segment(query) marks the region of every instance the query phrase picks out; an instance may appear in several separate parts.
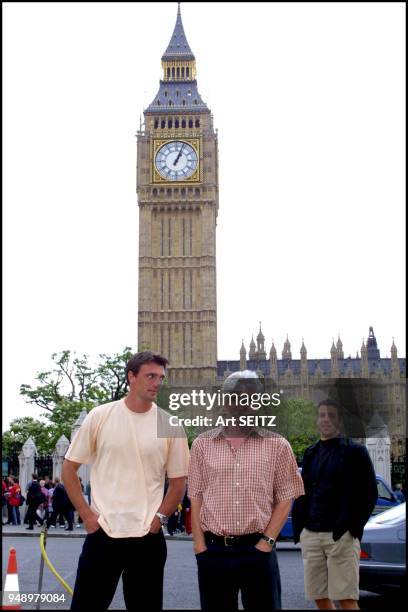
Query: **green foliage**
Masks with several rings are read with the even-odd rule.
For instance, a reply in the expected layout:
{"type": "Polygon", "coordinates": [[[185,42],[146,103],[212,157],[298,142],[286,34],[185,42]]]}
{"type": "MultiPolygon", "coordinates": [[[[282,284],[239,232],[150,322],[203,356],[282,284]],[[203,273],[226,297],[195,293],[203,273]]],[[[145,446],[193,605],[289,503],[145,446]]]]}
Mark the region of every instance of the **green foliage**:
{"type": "Polygon", "coordinates": [[[280,405],[275,408],[277,428],[278,433],[287,438],[291,445],[294,453],[298,460],[302,459],[305,449],[317,440],[319,436],[316,427],[316,407],[313,401],[300,398],[290,398],[282,400],[280,405]]]}
{"type": "Polygon", "coordinates": [[[55,445],[53,433],[51,426],[43,422],[30,417],[24,417],[15,419],[11,422],[9,430],[3,433],[2,440],[2,452],[3,458],[20,452],[23,445],[31,435],[36,445],[38,452],[46,454],[51,453],[55,445]]]}
{"type": "Polygon", "coordinates": [[[2,442],[3,446],[2,455],[6,456],[19,451],[28,437],[32,436],[40,453],[51,453],[58,439],[63,435],[70,439],[72,427],[82,410],[88,411],[96,405],[118,400],[125,396],[127,391],[127,382],[125,374],[126,364],[133,353],[130,347],[125,347],[122,352],[113,355],[101,354],[96,366],[90,366],[88,355],[77,356],[67,350],[51,355],[54,367],[48,371],[39,372],[35,377],[38,384],[34,386],[23,383],[20,387],[20,393],[29,404],[35,404],[46,411],[41,416],[45,418],[46,422],[27,417],[16,419],[11,423],[9,430],[3,433],[2,442]]]}

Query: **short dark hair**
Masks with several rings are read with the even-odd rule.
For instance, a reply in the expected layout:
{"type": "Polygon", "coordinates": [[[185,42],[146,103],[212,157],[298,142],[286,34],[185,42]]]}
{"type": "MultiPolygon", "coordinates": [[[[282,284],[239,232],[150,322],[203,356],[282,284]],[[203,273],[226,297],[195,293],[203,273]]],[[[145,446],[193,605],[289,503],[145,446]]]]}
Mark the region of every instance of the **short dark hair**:
{"type": "Polygon", "coordinates": [[[318,404],[317,410],[318,409],[322,406],[324,406],[332,407],[336,408],[338,417],[341,418],[342,416],[342,409],[339,403],[333,399],[327,398],[328,399],[321,400],[318,404]]]}
{"type": "Polygon", "coordinates": [[[153,362],[165,368],[169,364],[168,360],[164,357],[158,354],[156,354],[150,351],[143,351],[133,355],[127,363],[125,372],[127,383],[128,381],[128,373],[131,372],[135,375],[137,375],[139,371],[141,366],[144,364],[153,362]]]}

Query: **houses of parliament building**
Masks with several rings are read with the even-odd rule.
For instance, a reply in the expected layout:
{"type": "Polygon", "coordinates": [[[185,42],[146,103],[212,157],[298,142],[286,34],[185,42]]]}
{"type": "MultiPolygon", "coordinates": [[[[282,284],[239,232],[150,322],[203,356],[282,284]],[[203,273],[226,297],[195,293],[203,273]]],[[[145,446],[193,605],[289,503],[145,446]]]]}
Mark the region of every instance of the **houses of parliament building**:
{"type": "Polygon", "coordinates": [[[161,59],[163,74],[156,94],[144,113],[144,124],[137,133],[137,191],[139,210],[138,348],[152,350],[170,358],[169,380],[172,385],[192,387],[218,385],[232,372],[246,369],[255,370],[295,396],[314,399],[314,390],[333,380],[366,380],[381,386],[381,393],[377,394],[378,409],[393,431],[392,454],[400,458],[405,452],[405,359],[398,358],[394,340],[391,347],[391,358],[381,358],[373,328],[355,357],[345,357],[340,337],[330,348],[330,358],[308,359],[306,345],[302,343],[299,358],[293,358],[289,338],[285,342],[280,357],[273,343],[267,354],[262,330],[251,340],[248,351],[243,342],[237,360],[217,361],[216,254],[216,227],[218,208],[218,138],[211,112],[199,94],[196,77],[196,59],[186,39],[179,3],[173,35],[161,59]]]}

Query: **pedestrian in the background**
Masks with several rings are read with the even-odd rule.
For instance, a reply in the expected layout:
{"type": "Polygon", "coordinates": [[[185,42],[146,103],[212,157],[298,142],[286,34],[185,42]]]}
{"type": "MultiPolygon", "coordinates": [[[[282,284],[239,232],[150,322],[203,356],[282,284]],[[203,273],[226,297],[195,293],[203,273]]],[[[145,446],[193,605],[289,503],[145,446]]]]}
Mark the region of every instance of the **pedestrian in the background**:
{"type": "Polygon", "coordinates": [[[2,479],[2,523],[3,525],[7,524],[7,520],[5,521],[4,522],[3,518],[6,518],[7,508],[8,487],[8,485],[6,482],[4,478],[2,479]]]}
{"type": "Polygon", "coordinates": [[[20,525],[21,523],[19,507],[21,503],[21,489],[17,478],[10,476],[9,479],[9,486],[8,490],[9,494],[8,499],[8,503],[11,507],[12,519],[12,525],[20,525]]]}
{"type": "Polygon", "coordinates": [[[33,530],[34,525],[39,518],[36,512],[38,508],[41,504],[45,502],[45,497],[41,490],[37,475],[33,473],[31,482],[28,488],[26,501],[28,508],[27,514],[27,518],[29,525],[28,530],[33,530]]]}
{"type": "Polygon", "coordinates": [[[74,508],[67,494],[64,486],[58,477],[55,477],[55,487],[53,492],[52,501],[53,511],[47,522],[48,528],[51,524],[56,525],[57,516],[61,514],[69,525],[64,529],[67,531],[73,531],[74,508]]]}
{"type": "Polygon", "coordinates": [[[39,481],[42,494],[44,495],[45,500],[38,508],[36,512],[41,524],[43,524],[44,520],[48,522],[48,507],[49,489],[44,485],[46,484],[44,479],[39,481]]]}
{"type": "Polygon", "coordinates": [[[178,532],[179,513],[179,509],[178,508],[168,517],[167,526],[167,531],[170,536],[174,536],[174,533],[178,532]]]}
{"type": "Polygon", "coordinates": [[[10,496],[10,487],[12,486],[13,482],[12,478],[14,478],[10,475],[6,477],[6,487],[4,495],[6,501],[7,511],[7,523],[8,525],[13,524],[13,516],[12,507],[9,500],[10,496]]]}
{"type": "Polygon", "coordinates": [[[184,499],[183,500],[183,523],[185,531],[189,536],[192,532],[191,527],[191,502],[186,492],[184,499]]]}
{"type": "Polygon", "coordinates": [[[89,480],[85,488],[85,494],[89,505],[91,505],[91,485],[89,480]]]}
{"type": "Polygon", "coordinates": [[[402,491],[402,485],[403,484],[399,483],[397,484],[396,484],[393,490],[394,495],[399,502],[402,503],[405,501],[405,496],[402,491]]]}

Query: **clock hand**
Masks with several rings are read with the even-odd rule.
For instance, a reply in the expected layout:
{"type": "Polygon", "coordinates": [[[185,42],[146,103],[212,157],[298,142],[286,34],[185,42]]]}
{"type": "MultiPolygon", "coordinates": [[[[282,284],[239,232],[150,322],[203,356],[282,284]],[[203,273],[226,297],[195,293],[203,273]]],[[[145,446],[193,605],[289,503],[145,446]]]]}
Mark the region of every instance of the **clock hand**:
{"type": "Polygon", "coordinates": [[[181,148],[178,155],[173,163],[174,166],[177,165],[178,162],[180,158],[182,153],[182,148],[184,147],[181,147],[181,148]]]}

